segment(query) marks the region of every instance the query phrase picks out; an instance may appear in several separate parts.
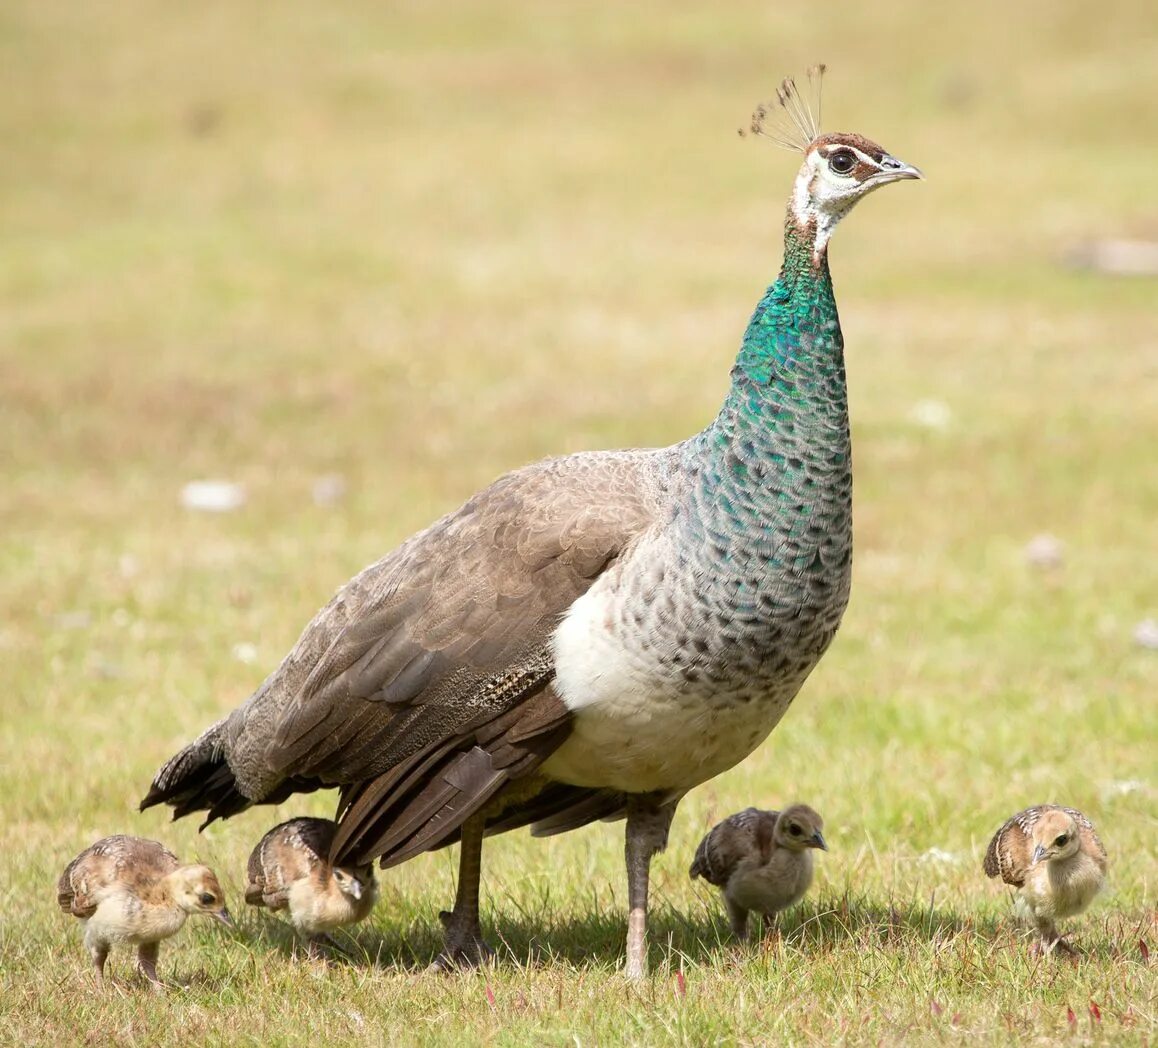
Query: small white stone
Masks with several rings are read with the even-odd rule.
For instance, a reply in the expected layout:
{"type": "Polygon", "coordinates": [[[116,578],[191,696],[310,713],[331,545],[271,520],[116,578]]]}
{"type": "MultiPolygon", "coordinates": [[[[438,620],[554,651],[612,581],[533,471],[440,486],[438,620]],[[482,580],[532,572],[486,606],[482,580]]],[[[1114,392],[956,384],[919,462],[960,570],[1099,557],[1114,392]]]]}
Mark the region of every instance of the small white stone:
{"type": "Polygon", "coordinates": [[[232,646],[232,655],[238,661],[245,664],[251,664],[256,661],[258,653],[255,645],[248,642],[240,642],[232,646]]]}
{"type": "Polygon", "coordinates": [[[1146,792],[1147,784],[1139,780],[1117,780],[1108,782],[1103,791],[1104,797],[1111,797],[1128,796],[1132,794],[1146,792]]]}
{"type": "Polygon", "coordinates": [[[944,401],[928,399],[919,401],[912,406],[909,413],[910,420],[923,427],[929,429],[942,431],[948,428],[952,421],[952,410],[944,401]]]}
{"type": "Polygon", "coordinates": [[[223,513],[233,511],[244,505],[247,497],[245,488],[243,484],[221,480],[200,480],[186,483],[181,490],[180,496],[181,504],[187,509],[203,512],[223,513]]]}
{"type": "Polygon", "coordinates": [[[958,859],[954,853],[936,847],[932,847],[918,857],[923,862],[934,863],[942,865],[953,865],[957,863],[958,859]]]}
{"type": "Polygon", "coordinates": [[[1151,650],[1158,650],[1158,620],[1147,618],[1138,623],[1133,632],[1133,638],[1138,645],[1151,650]]]}
{"type": "Polygon", "coordinates": [[[345,478],[339,474],[328,474],[316,478],[312,486],[312,499],[315,505],[323,507],[333,506],[345,497],[347,490],[347,484],[345,478]]]}
{"type": "Polygon", "coordinates": [[[1064,559],[1064,546],[1062,542],[1050,533],[1042,533],[1033,537],[1027,544],[1024,550],[1024,555],[1027,562],[1034,567],[1046,569],[1060,567],[1064,559]]]}

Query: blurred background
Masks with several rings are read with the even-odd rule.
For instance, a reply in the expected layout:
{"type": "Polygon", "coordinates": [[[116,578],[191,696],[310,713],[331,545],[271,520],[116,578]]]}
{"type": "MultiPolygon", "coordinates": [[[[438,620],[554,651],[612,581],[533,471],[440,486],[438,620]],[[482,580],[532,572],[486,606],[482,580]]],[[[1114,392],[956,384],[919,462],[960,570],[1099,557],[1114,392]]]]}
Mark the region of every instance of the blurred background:
{"type": "MultiPolygon", "coordinates": [[[[814,5],[754,3],[300,3],[8,0],[0,19],[0,603],[2,852],[47,876],[96,833],[162,832],[163,814],[132,815],[155,767],[179,745],[249,695],[339,583],[503,471],[549,453],[677,441],[715,414],[748,314],[779,268],[783,209],[799,158],[736,132],[783,75],[826,61],[824,128],[864,132],[928,177],[873,196],[839,229],[830,254],[846,340],[856,461],[856,579],[842,634],[771,741],[743,766],[690,796],[672,841],[690,849],[709,818],[755,800],[813,799],[853,858],[867,828],[901,856],[941,848],[970,867],[997,822],[1019,806],[1061,794],[1133,842],[1119,865],[1122,897],[1152,905],[1158,620],[1158,10],[1150,1],[814,5]]],[[[593,860],[576,837],[535,847],[617,879],[619,832],[595,827],[593,860]]],[[[184,849],[241,855],[270,817],[197,839],[185,823],[164,832],[184,849]]],[[[399,890],[451,883],[450,855],[410,863],[399,890]]],[[[980,889],[965,871],[947,878],[949,899],[980,889]]],[[[686,891],[675,859],[670,892],[686,891]]]]}

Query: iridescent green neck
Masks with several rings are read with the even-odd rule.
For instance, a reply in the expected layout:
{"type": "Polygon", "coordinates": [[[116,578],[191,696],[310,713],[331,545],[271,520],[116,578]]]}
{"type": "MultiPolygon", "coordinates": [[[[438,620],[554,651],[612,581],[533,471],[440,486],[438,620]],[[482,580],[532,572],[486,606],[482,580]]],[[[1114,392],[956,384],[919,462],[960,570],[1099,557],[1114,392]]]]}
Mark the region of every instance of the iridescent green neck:
{"type": "Polygon", "coordinates": [[[851,539],[851,460],[843,346],[826,253],[815,249],[814,226],[798,226],[790,212],[786,225],[784,259],[780,276],[761,298],[750,321],[732,373],[732,384],[718,417],[686,447],[696,476],[692,527],[720,540],[712,559],[755,579],[772,563],[798,570],[824,550],[824,557],[845,558],[851,539]]]}
{"type": "Polygon", "coordinates": [[[747,328],[732,373],[732,384],[719,415],[706,434],[716,446],[742,435],[775,459],[787,445],[816,442],[847,447],[847,404],[842,339],[826,251],[815,251],[815,225],[799,226],[790,210],[785,223],[784,258],[779,277],[759,301],[747,328]]]}
{"type": "Polygon", "coordinates": [[[780,275],[759,302],[747,328],[733,373],[733,392],[738,384],[766,387],[772,400],[799,399],[799,385],[809,386],[830,376],[835,368],[843,373],[843,349],[826,250],[822,249],[815,259],[815,225],[800,227],[790,212],[785,222],[784,257],[780,275]]]}

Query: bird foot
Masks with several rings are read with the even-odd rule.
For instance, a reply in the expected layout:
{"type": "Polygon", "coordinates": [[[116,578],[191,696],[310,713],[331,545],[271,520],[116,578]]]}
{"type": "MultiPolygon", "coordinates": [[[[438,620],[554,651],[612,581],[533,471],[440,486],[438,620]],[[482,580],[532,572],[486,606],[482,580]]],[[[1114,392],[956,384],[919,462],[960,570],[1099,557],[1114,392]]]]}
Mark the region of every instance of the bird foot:
{"type": "Polygon", "coordinates": [[[1053,953],[1071,960],[1076,960],[1083,956],[1082,951],[1068,943],[1064,937],[1059,936],[1052,940],[1043,938],[1032,943],[1029,949],[1030,956],[1036,958],[1048,956],[1053,953]]]}
{"type": "Polygon", "coordinates": [[[350,954],[331,936],[325,933],[311,936],[306,943],[306,955],[310,960],[325,963],[329,963],[335,960],[349,960],[350,954]]]}
{"type": "Polygon", "coordinates": [[[761,929],[761,942],[765,951],[778,949],[782,940],[782,935],[779,924],[773,916],[765,915],[761,929]]]}
{"type": "Polygon", "coordinates": [[[439,915],[445,929],[444,947],[429,969],[433,971],[446,972],[468,968],[480,967],[494,957],[494,951],[484,940],[477,916],[470,917],[443,910],[439,915]]]}

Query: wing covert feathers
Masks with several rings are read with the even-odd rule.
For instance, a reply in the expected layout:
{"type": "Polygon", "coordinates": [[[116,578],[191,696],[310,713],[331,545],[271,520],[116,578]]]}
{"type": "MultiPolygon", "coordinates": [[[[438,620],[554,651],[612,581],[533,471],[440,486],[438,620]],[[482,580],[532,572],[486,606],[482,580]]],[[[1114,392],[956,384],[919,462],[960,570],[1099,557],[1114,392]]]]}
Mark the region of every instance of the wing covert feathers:
{"type": "Polygon", "coordinates": [[[715,826],[705,835],[696,851],[689,873],[691,878],[701,877],[717,887],[725,886],[742,859],[759,853],[766,861],[772,840],[772,834],[779,812],[750,807],[732,815],[715,826]]]}
{"type": "Polygon", "coordinates": [[[1106,852],[1090,820],[1077,809],[1047,804],[1030,807],[1009,818],[995,833],[988,846],[983,862],[983,871],[991,878],[1000,876],[1004,883],[1019,887],[1023,885],[1030,868],[1034,845],[1032,838],[1034,826],[1045,812],[1063,810],[1076,821],[1083,841],[1083,849],[1093,856],[1104,871],[1107,865],[1106,852]]]}
{"type": "Polygon", "coordinates": [[[98,841],[75,857],[67,866],[58,881],[57,892],[58,904],[63,911],[82,918],[91,918],[110,886],[121,884],[135,889],[152,883],[177,869],[180,864],[176,856],[157,841],[124,835],[114,835],[98,841]]]}
{"type": "MultiPolygon", "coordinates": [[[[330,850],[333,861],[363,863],[380,855],[385,866],[455,839],[462,820],[487,806],[508,783],[532,772],[568,736],[571,715],[553,689],[552,633],[571,604],[653,524],[667,470],[664,450],[581,454],[547,461],[508,474],[347,582],[306,628],[292,651],[248,701],[162,767],[144,803],[169,802],[177,815],[208,808],[211,819],[324,786],[341,786],[340,826],[330,850]]],[[[584,796],[552,796],[545,818],[583,817],[584,796]]],[[[491,807],[495,823],[520,822],[545,809],[529,804],[520,810],[491,807]]],[[[604,798],[592,810],[607,811],[619,807],[604,798]]]]}
{"type": "Polygon", "coordinates": [[[332,820],[310,817],[297,817],[277,825],[265,834],[250,855],[247,868],[248,885],[245,894],[247,902],[276,909],[286,904],[290,887],[299,879],[312,873],[318,866],[327,862],[336,827],[332,820]]]}

